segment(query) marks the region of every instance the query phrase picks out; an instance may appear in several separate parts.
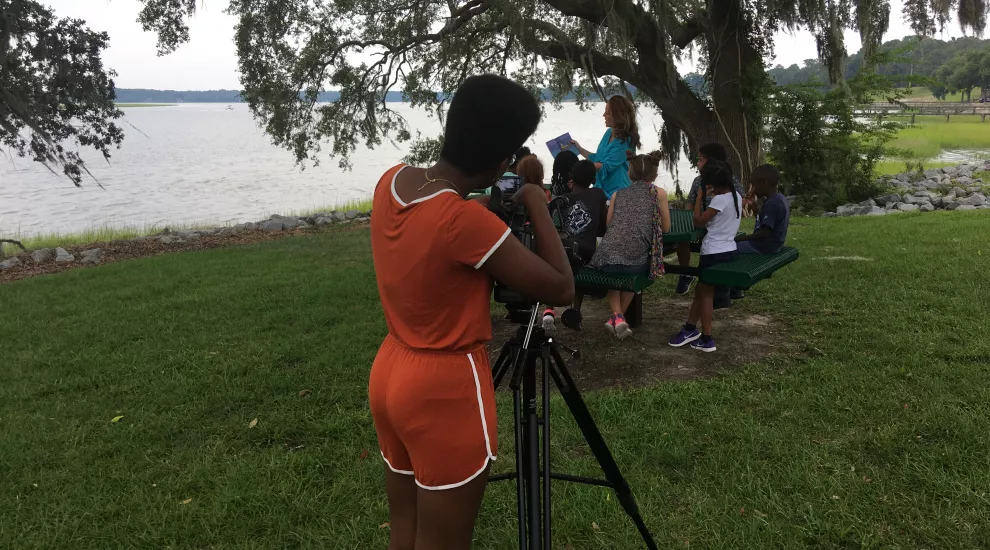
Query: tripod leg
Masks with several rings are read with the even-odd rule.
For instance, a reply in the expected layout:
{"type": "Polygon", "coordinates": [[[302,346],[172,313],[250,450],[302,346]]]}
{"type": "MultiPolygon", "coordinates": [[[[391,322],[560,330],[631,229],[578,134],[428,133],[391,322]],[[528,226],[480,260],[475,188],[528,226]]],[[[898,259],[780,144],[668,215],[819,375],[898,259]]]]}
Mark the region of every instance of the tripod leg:
{"type": "Polygon", "coordinates": [[[503,343],[500,351],[495,361],[492,365],[493,385],[494,388],[498,388],[502,379],[506,373],[508,369],[513,363],[511,349],[511,340],[503,343]]]}
{"type": "Polygon", "coordinates": [[[543,536],[543,547],[547,550],[552,549],[551,540],[551,477],[550,454],[550,368],[551,358],[545,353],[541,360],[542,370],[542,444],[542,469],[545,475],[542,479],[543,499],[543,522],[542,526],[543,536]]]}
{"type": "Polygon", "coordinates": [[[525,423],[525,472],[527,504],[527,521],[529,532],[530,550],[541,550],[541,546],[540,468],[539,457],[540,453],[539,438],[539,425],[537,416],[536,373],[536,362],[538,351],[525,350],[526,356],[522,380],[525,423]]]}
{"type": "Polygon", "coordinates": [[[522,398],[520,390],[517,386],[513,391],[514,423],[514,428],[516,471],[517,508],[519,523],[518,528],[519,550],[528,550],[525,521],[526,515],[526,509],[524,479],[524,456],[522,405],[522,398]]]}
{"type": "Polygon", "coordinates": [[[551,363],[551,373],[564,400],[576,421],[599,464],[605,476],[616,492],[617,500],[635,524],[646,546],[651,550],[657,550],[656,544],[643,520],[630,488],[620,471],[607,445],[574,383],[559,353],[555,348],[550,348],[553,359],[551,363]]]}

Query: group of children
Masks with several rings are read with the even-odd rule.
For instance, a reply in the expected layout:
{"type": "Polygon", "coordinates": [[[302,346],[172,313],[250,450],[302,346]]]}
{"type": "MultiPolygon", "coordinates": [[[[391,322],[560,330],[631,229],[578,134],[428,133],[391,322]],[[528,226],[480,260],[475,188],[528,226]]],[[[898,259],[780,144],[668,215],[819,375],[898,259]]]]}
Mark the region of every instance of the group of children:
{"type": "MultiPolygon", "coordinates": [[[[567,196],[569,208],[563,228],[577,244],[581,262],[605,273],[646,274],[652,279],[663,274],[662,235],[670,230],[670,212],[666,191],[655,185],[662,156],[659,152],[640,155],[628,151],[630,185],[617,191],[609,198],[596,184],[596,166],[589,160],[579,160],[573,152],[563,151],[555,159],[549,196],[567,196]]],[[[702,270],[731,260],[738,254],[773,254],[780,250],[785,241],[790,215],[788,201],[778,190],[779,172],[770,164],[759,165],[751,174],[751,200],[764,199],[756,218],[753,233],[738,236],[745,198],[738,180],[727,162],[724,148],[714,143],[699,147],[699,175],[693,183],[688,198],[693,209],[695,226],[708,230],[702,242],[698,267],[702,270]]],[[[669,340],[672,347],[689,346],[699,351],[714,352],[716,348],[712,333],[713,311],[732,298],[742,298],[741,290],[715,287],[698,282],[688,318],[681,331],[669,340]]],[[[621,341],[633,333],[624,316],[635,294],[630,292],[608,291],[607,299],[611,313],[605,327],[621,341]]],[[[527,150],[520,150],[510,171],[510,175],[518,175],[523,183],[543,186],[544,172],[541,162],[527,150]]],[[[570,328],[580,329],[582,295],[577,293],[571,308],[563,313],[562,322],[570,328]]],[[[690,245],[685,243],[677,247],[678,262],[684,267],[690,263],[690,245]]],[[[544,329],[553,330],[556,316],[554,310],[547,308],[543,317],[544,329]]],[[[694,278],[681,276],[675,293],[687,294],[694,278]]]]}

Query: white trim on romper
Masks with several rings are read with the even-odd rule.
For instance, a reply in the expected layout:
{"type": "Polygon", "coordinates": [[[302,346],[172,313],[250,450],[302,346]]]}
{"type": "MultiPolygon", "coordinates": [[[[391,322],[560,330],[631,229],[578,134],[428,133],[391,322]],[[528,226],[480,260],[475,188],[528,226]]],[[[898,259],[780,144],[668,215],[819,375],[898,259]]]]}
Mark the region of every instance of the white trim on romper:
{"type": "Polygon", "coordinates": [[[391,184],[391,193],[394,199],[403,207],[405,207],[414,204],[420,203],[433,198],[443,193],[447,192],[458,193],[454,189],[446,188],[430,195],[413,200],[408,203],[405,202],[400,199],[396,191],[395,186],[396,179],[399,174],[409,166],[403,166],[393,177],[391,184]]]}
{"type": "Polygon", "coordinates": [[[498,459],[492,452],[491,444],[488,432],[487,422],[480,383],[476,365],[472,355],[468,353],[467,357],[471,365],[476,388],[476,394],[478,402],[481,419],[481,423],[487,452],[487,456],[480,469],[463,481],[451,484],[439,486],[428,486],[421,484],[417,479],[415,482],[420,488],[428,490],[444,490],[456,488],[465,485],[481,474],[488,467],[489,463],[498,459]]]}
{"type": "MultiPolygon", "coordinates": [[[[494,253],[501,245],[511,233],[511,229],[507,229],[500,238],[490,249],[479,262],[475,264],[474,269],[480,269],[485,263],[494,253]]],[[[472,362],[473,365],[473,359],[472,362]]]]}
{"type": "Polygon", "coordinates": [[[383,459],[390,470],[395,473],[405,475],[414,475],[414,472],[412,471],[401,470],[394,468],[385,456],[383,451],[380,451],[383,459]]]}

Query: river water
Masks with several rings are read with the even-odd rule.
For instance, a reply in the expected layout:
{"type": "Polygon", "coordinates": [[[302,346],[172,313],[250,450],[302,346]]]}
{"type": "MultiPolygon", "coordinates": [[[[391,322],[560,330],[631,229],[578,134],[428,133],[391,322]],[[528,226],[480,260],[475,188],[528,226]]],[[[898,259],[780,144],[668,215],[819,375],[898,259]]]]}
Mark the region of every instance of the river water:
{"type": "MultiPolygon", "coordinates": [[[[85,179],[82,188],[76,188],[69,180],[26,158],[0,156],[0,234],[25,237],[45,233],[70,233],[101,226],[160,227],[171,224],[231,224],[261,219],[271,214],[323,208],[369,197],[380,175],[406,155],[408,144],[385,144],[374,150],[360,149],[353,154],[353,170],[339,170],[336,159],[323,158],[321,166],[297,167],[289,151],[274,146],[254,121],[245,104],[183,104],[179,106],[124,108],[126,138],[121,149],[114,152],[109,165],[96,152],[81,151],[98,183],[85,179]]],[[[567,131],[586,148],[594,150],[604,130],[600,105],[587,112],[570,103],[557,110],[548,105],[546,117],[528,146],[543,160],[549,180],[552,158],[544,143],[567,131]]],[[[425,135],[436,135],[441,125],[423,112],[398,103],[392,107],[408,119],[410,130],[419,130],[425,135]]],[[[645,150],[657,149],[660,118],[643,109],[639,121],[645,150]]],[[[695,174],[685,159],[677,165],[683,187],[695,174]]],[[[664,171],[657,182],[673,191],[675,178],[664,171]]]]}

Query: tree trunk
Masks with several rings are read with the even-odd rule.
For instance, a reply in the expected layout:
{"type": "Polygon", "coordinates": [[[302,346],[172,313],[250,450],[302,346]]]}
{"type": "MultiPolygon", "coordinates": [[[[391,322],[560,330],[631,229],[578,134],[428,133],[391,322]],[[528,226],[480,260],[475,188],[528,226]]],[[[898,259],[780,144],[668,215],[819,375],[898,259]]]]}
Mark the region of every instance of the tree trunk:
{"type": "MultiPolygon", "coordinates": [[[[727,150],[729,165],[748,191],[749,176],[760,160],[759,124],[753,124],[747,114],[749,108],[744,93],[747,83],[755,82],[754,75],[762,75],[764,71],[761,56],[746,39],[746,23],[740,0],[712,0],[711,28],[706,30],[707,41],[712,47],[709,61],[711,77],[711,108],[695,96],[684,82],[678,80],[671,95],[669,88],[657,79],[656,73],[641,74],[644,84],[642,89],[661,109],[665,122],[672,122],[685,132],[693,150],[706,143],[719,143],[727,150]]],[[[659,59],[647,59],[645,55],[641,59],[641,73],[653,63],[660,63],[659,59]]]]}
{"type": "Polygon", "coordinates": [[[752,106],[747,104],[746,93],[753,94],[753,90],[746,91],[747,85],[757,81],[757,77],[764,72],[761,56],[747,39],[747,24],[741,2],[737,0],[714,0],[711,4],[712,28],[707,31],[707,39],[711,49],[710,61],[712,112],[701,141],[713,141],[724,146],[728,154],[729,165],[748,191],[749,175],[758,164],[761,156],[759,137],[761,120],[754,122],[751,118],[752,106]]]}

